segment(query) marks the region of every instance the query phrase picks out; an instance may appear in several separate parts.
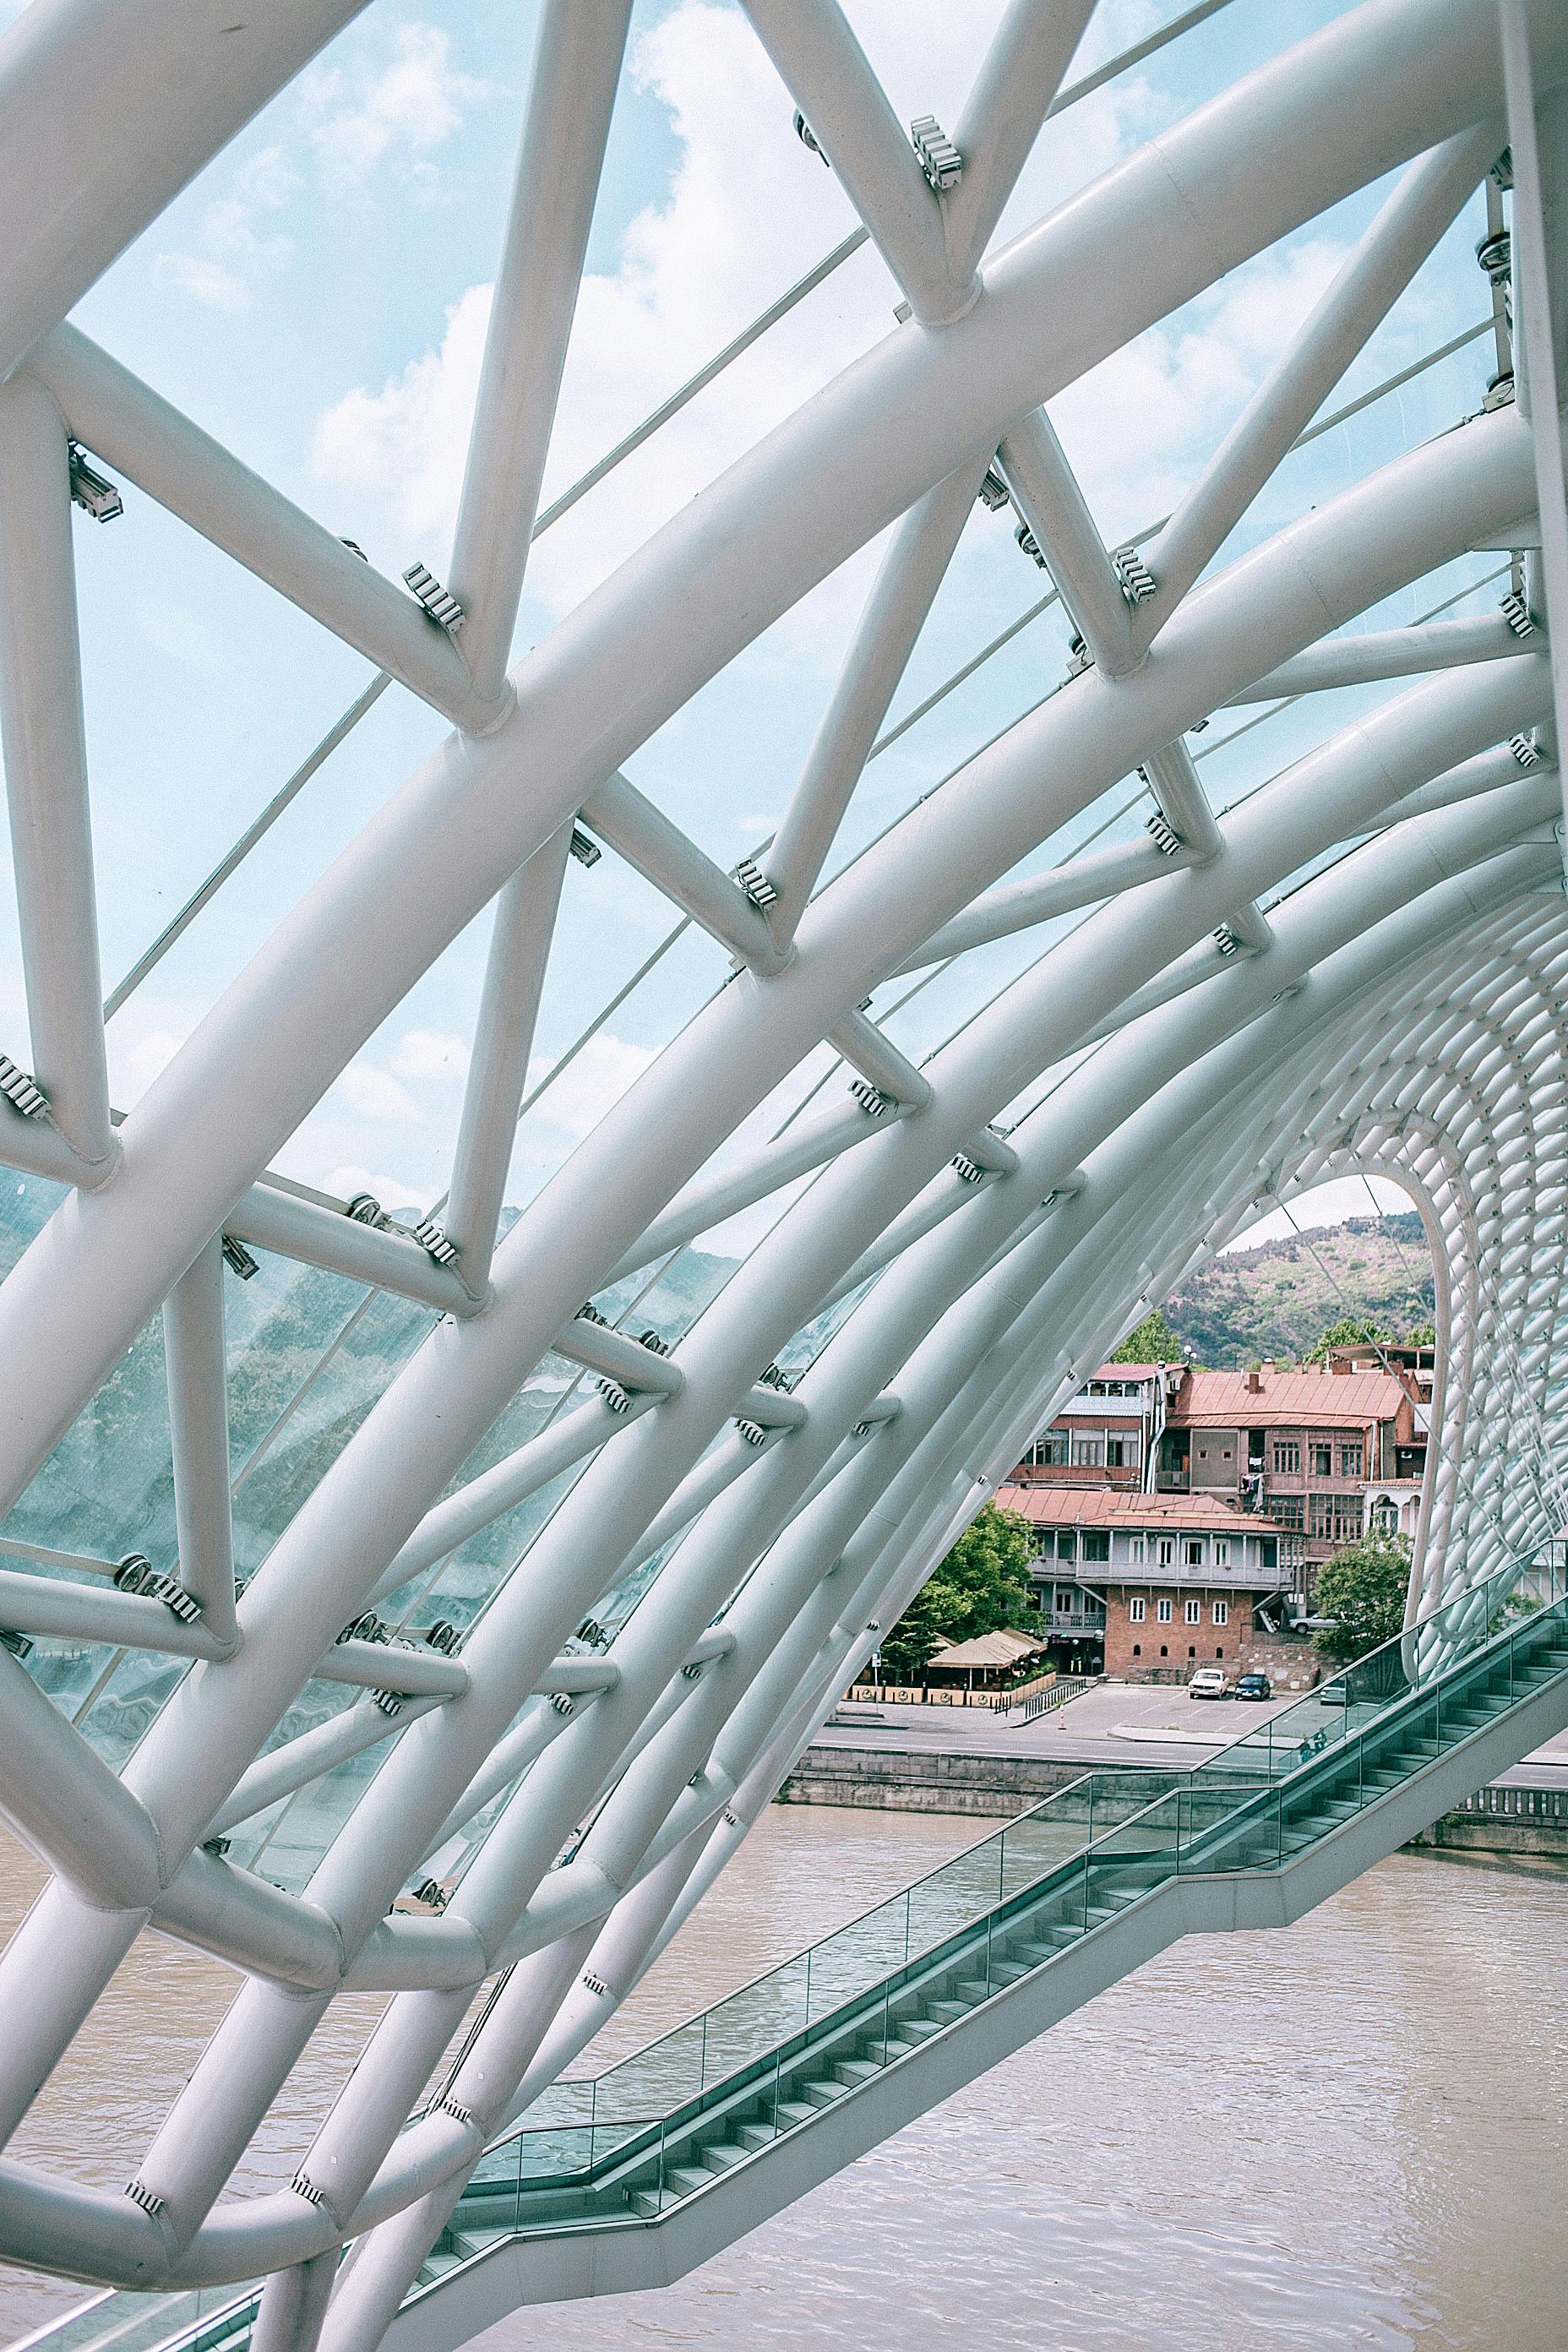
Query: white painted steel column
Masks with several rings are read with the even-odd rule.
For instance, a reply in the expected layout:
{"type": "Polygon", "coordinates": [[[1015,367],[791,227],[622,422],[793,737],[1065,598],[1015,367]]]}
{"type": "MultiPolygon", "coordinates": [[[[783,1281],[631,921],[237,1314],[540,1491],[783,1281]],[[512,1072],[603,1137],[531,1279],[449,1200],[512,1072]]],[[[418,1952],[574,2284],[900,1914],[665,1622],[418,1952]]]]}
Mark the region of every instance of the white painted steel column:
{"type": "MultiPolygon", "coordinates": [[[[116,1151],[110,1116],[74,569],[67,436],[58,411],[43,387],[25,378],[0,385],[0,730],[35,1073],[48,1098],[53,1124],[84,1162],[106,1170],[116,1151]]],[[[14,1062],[24,1058],[18,1040],[8,1042],[14,1062]]]]}

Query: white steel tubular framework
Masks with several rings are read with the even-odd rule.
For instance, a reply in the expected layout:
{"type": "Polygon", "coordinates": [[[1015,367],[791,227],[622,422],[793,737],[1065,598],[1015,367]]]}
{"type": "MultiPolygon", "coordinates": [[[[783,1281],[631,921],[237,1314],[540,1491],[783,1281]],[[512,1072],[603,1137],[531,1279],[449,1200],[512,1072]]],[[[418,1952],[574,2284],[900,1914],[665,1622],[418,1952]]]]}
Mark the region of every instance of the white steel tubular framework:
{"type": "Polygon", "coordinates": [[[1396,1178],[1423,1213],[1438,1271],[1441,1377],[1412,1617],[1563,1528],[1558,1444],[1568,1432],[1568,1037],[1553,594],[1563,546],[1560,355],[1568,15],[1546,1],[1356,0],[1005,244],[994,232],[1095,15],[1093,0],[1012,0],[955,131],[911,142],[836,0],[745,0],[744,16],[854,208],[890,278],[900,321],[686,506],[509,671],[550,444],[631,14],[621,0],[543,0],[452,560],[455,635],[67,321],[66,312],[170,200],[358,11],[288,0],[235,28],[203,0],[33,0],[0,42],[0,173],[18,227],[0,265],[0,720],[32,1066],[0,1069],[0,1161],[35,1187],[37,1226],[0,1288],[0,1809],[50,1875],[0,1961],[0,2147],[17,2130],[139,1936],[157,1932],[225,1958],[242,1979],[228,2014],[150,2141],[124,2148],[124,2194],[0,2157],[0,2257],[111,2288],[215,2287],[264,2277],[267,2352],[371,2352],[485,2146],[581,2048],[729,1853],[859,1663],[1045,1416],[1131,1324],[1268,1202],[1351,1171],[1396,1178]],[[79,445],[376,667],[381,687],[428,704],[454,730],[305,893],[125,1118],[110,1109],[71,532],[79,445]],[[1132,547],[1105,546],[1047,404],[1221,278],[1393,173],[1381,211],[1170,517],[1132,547]],[[1441,240],[1538,116],[1521,184],[1521,401],[1505,377],[1468,415],[1235,549],[1231,537],[1441,240]],[[503,1209],[545,979],[579,860],[603,844],[643,875],[707,957],[708,999],[510,1222],[503,1209]],[[729,874],[621,772],[657,730],[842,563],[886,531],[881,564],[771,839],[729,874]],[[447,1200],[416,1228],[275,1177],[271,1165],[331,1086],[466,925],[491,908],[493,928],[447,1200]],[[1003,505],[1048,585],[1056,682],[868,840],[856,802],[961,539],[1003,505]],[[127,1560],[70,1540],[39,1515],[58,1449],[110,1424],[149,1349],[160,1376],[139,1407],[169,1469],[163,1550],[127,1560]],[[256,1256],[357,1302],[259,1438],[228,1316],[256,1256]],[[391,1996],[358,2066],[278,2192],[242,2198],[233,2182],[341,1994],[391,1996]],[[378,1316],[402,1337],[371,1397],[316,1444],[310,1398],[378,1316]],[[742,1211],[761,1233],[697,1315],[666,1277],[742,1211]],[[1255,701],[1294,711],[1293,754],[1271,772],[1264,734],[1227,759],[1231,805],[1215,806],[1202,763],[1262,721],[1223,715],[1255,701]],[[903,1008],[940,982],[946,1034],[903,1008]],[[1313,695],[1356,690],[1314,730],[1313,695]]]}

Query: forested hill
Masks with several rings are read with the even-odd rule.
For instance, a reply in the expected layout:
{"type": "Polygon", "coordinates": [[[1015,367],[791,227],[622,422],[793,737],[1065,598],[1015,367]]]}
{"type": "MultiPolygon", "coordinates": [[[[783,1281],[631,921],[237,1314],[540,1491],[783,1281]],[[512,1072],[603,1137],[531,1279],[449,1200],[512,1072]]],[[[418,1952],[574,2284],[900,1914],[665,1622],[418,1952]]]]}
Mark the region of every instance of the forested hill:
{"type": "Polygon", "coordinates": [[[1396,1337],[1434,1318],[1434,1290],[1429,1253],[1420,1217],[1415,1211],[1382,1216],[1369,1215],[1216,1257],[1166,1300],[1164,1313],[1181,1337],[1191,1360],[1214,1369],[1238,1368],[1269,1358],[1299,1360],[1314,1348],[1326,1327],[1345,1316],[1364,1317],[1396,1337]]]}

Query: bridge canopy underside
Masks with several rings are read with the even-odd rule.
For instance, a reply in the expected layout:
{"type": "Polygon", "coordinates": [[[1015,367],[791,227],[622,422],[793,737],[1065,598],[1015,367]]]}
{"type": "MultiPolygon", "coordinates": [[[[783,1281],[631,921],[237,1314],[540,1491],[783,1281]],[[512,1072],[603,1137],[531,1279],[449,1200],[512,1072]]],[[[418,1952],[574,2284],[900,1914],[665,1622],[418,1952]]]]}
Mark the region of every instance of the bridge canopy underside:
{"type": "Polygon", "coordinates": [[[1501,1578],[1564,1531],[1568,1072],[1557,604],[1568,613],[1562,222],[1568,201],[1568,16],[1545,0],[1347,0],[1258,23],[1219,0],[1128,30],[1113,0],[1026,0],[899,24],[874,0],[744,0],[722,26],[759,103],[747,164],[827,227],[787,285],[756,212],[758,318],[622,439],[595,433],[605,240],[627,225],[626,91],[647,89],[655,36],[624,0],[538,0],[493,289],[462,311],[477,340],[467,467],[399,583],[70,321],[126,317],[171,204],[226,203],[234,152],[287,191],[290,143],[386,36],[362,0],[281,0],[254,26],[188,0],[30,0],[0,42],[0,712],[12,858],[0,1132],[0,1813],[48,1874],[0,1967],[0,2258],[110,2290],[213,2296],[265,2280],[253,2343],[271,2352],[374,2352],[498,2140],[585,2050],[723,1866],[846,1685],[1026,1444],[1130,1328],[1268,1205],[1344,1175],[1392,1178],[1422,1213],[1436,1270],[1439,1358],[1400,1701],[1491,1627],[1501,1578]],[[246,627],[355,695],[281,787],[237,743],[242,818],[192,887],[205,786],[147,792],[160,753],[102,723],[129,545],[244,589],[246,627]],[[233,2005],[155,2127],[76,2179],[21,2154],[30,2114],[142,1936],[229,1962],[233,2005]],[[321,1139],[411,1103],[442,1141],[416,1205],[353,1185],[321,1139]],[[387,2004],[329,2113],[284,2151],[299,2074],[363,1992],[387,2004]],[[942,105],[906,131],[888,90],[913,59],[942,105]],[[100,962],[144,903],[159,928],[112,988],[100,962]]]}

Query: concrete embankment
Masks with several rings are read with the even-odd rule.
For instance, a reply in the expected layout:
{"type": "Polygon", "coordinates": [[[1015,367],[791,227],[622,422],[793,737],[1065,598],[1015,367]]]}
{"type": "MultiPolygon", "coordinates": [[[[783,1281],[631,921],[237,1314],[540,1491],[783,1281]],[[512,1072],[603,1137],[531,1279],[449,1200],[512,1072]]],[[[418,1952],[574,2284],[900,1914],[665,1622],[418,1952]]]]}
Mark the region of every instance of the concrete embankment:
{"type": "MultiPolygon", "coordinates": [[[[1100,1785],[1119,1798],[1135,1796],[1151,1769],[1132,1764],[1118,1769],[1066,1759],[817,1745],[808,1748],[780,1792],[780,1802],[1003,1818],[1017,1815],[1092,1769],[1100,1785]]],[[[1568,1790],[1501,1784],[1483,1790],[1413,1843],[1426,1848],[1568,1861],[1568,1790]]]]}

